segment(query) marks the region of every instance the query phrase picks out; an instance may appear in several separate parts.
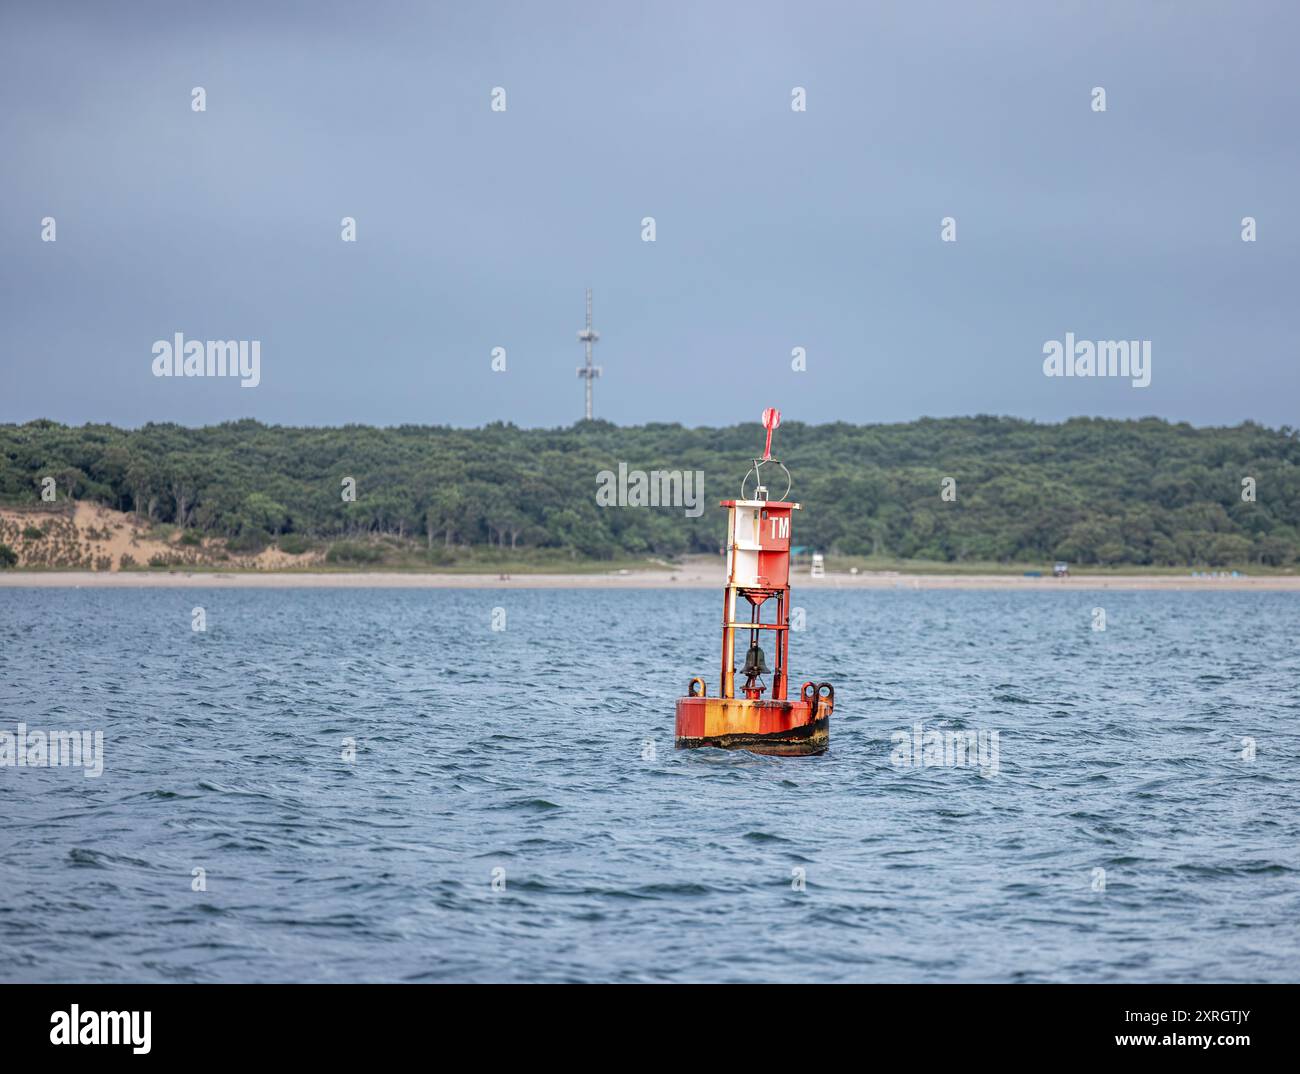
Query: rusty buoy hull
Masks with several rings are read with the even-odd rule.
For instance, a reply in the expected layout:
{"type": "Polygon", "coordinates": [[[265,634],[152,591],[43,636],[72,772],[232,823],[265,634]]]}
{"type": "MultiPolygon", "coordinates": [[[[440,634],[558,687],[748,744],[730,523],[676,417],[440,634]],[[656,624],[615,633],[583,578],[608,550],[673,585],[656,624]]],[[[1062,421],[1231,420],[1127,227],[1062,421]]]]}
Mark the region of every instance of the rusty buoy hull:
{"type": "Polygon", "coordinates": [[[675,743],[677,748],[711,747],[785,756],[813,755],[825,752],[829,743],[829,724],[833,703],[823,697],[814,710],[808,701],[718,698],[696,696],[679,698],[676,705],[675,743]]]}

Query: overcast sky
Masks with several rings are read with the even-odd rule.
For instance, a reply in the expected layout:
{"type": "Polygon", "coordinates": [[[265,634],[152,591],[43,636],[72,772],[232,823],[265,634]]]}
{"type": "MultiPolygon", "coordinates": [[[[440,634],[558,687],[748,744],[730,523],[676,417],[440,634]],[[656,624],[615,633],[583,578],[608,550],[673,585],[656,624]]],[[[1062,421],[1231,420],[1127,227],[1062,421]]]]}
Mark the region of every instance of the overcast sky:
{"type": "Polygon", "coordinates": [[[774,403],[797,420],[871,422],[987,412],[1056,421],[1072,415],[1159,416],[1201,424],[1298,424],[1297,292],[1300,281],[1300,16],[1290,3],[640,3],[58,3],[6,0],[0,25],[0,421],[213,422],[249,416],[285,424],[397,423],[566,425],[581,416],[583,288],[595,288],[597,418],[731,425],[774,403]],[[179,331],[188,338],[261,340],[261,384],[153,377],[151,345],[179,331]],[[1043,345],[1070,332],[1080,339],[1151,339],[1152,384],[1044,377],[1043,345]],[[358,242],[340,241],[342,217],[356,218],[358,242]],[[1241,241],[1242,217],[1257,218],[1258,241],[1241,241]],[[806,347],[807,371],[791,370],[791,348],[806,347]],[[955,217],[957,242],[940,241],[943,217],[955,217]],[[506,348],[506,372],[491,371],[492,348],[506,348]],[[806,88],[807,111],[791,110],[792,88],[806,88]],[[42,242],[42,218],[56,218],[56,242],[42,242]],[[641,241],[645,216],[655,217],[656,242],[641,241]],[[206,112],[191,110],[195,86],[206,90],[206,112]],[[506,89],[506,111],[489,107],[496,86],[506,89]],[[1105,88],[1106,112],[1093,111],[1093,87],[1105,88]]]}

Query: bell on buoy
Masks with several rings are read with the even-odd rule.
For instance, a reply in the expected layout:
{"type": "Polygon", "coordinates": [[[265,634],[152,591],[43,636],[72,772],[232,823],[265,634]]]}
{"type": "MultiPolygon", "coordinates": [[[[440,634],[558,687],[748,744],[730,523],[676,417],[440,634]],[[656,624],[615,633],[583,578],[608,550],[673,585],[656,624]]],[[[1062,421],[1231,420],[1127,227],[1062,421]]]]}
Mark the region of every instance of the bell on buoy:
{"type": "Polygon", "coordinates": [[[788,653],[790,608],[789,564],[792,514],[802,506],[786,499],[792,486],[788,469],[771,455],[772,432],[780,425],[780,412],[772,407],[762,413],[767,436],[763,458],[755,459],[741,486],[741,499],[721,501],[728,510],[727,577],[724,595],[721,683],[718,697],[709,697],[702,679],[692,679],[688,696],[677,701],[675,739],[677,748],[711,746],[782,755],[817,754],[826,751],[829,739],[829,719],[835,702],[832,684],[804,681],[797,700],[788,699],[788,653]],[[750,631],[750,642],[741,668],[743,697],[736,697],[735,666],[736,631],[750,631]],[[759,631],[772,631],[775,668],[768,670],[759,631]],[[767,480],[777,477],[777,468],[787,481],[780,499],[772,500],[767,480]],[[748,621],[737,616],[741,599],[749,606],[748,621]],[[760,679],[772,675],[770,698],[760,679]],[[752,476],[753,489],[745,495],[752,476]]]}
{"type": "Polygon", "coordinates": [[[742,689],[745,697],[749,699],[757,699],[761,697],[764,687],[760,680],[761,676],[769,673],[766,665],[763,651],[759,645],[755,636],[747,652],[742,672],[746,677],[744,685],[742,689]]]}
{"type": "Polygon", "coordinates": [[[747,677],[754,678],[764,675],[769,674],[763,651],[755,640],[751,645],[747,653],[743,672],[747,677]]]}

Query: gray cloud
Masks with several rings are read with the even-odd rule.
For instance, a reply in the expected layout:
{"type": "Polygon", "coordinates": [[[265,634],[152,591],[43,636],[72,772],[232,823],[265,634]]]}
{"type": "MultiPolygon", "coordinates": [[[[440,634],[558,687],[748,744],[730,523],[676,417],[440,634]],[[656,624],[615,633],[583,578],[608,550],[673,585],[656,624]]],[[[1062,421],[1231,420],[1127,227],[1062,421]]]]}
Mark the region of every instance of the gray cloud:
{"type": "Polygon", "coordinates": [[[1296,423],[1295,296],[1300,95],[1292,52],[1300,20],[1287,4],[987,5],[710,4],[300,5],[57,5],[7,4],[0,36],[0,421],[210,422],[248,416],[285,423],[566,424],[580,416],[582,288],[594,286],[604,378],[596,384],[596,415],[620,422],[733,423],[775,402],[793,419],[867,421],[993,411],[1053,421],[1073,414],[1158,415],[1201,423],[1296,423]],[[1043,378],[1041,345],[1070,331],[1088,339],[1152,339],[1155,374],[1150,388],[1043,378]],[[153,379],[149,346],[179,330],[188,337],[262,340],[262,385],[153,379]],[[1259,218],[1259,242],[1239,242],[1241,216],[1259,218]],[[341,217],[357,218],[360,242],[339,242],[341,217]],[[489,372],[492,347],[508,348],[509,373],[489,372]],[[808,87],[808,113],[789,111],[792,86],[808,87]],[[956,216],[959,242],[939,242],[939,220],[956,216]],[[809,372],[790,373],[791,347],[807,347],[809,372]],[[57,217],[58,243],[39,242],[39,220],[57,217]],[[1091,86],[1107,87],[1107,114],[1088,109],[1091,86]],[[657,217],[658,243],[638,240],[642,216],[657,217]],[[505,115],[488,110],[493,85],[510,93],[505,115]],[[191,86],[207,88],[208,112],[189,111],[191,86]]]}

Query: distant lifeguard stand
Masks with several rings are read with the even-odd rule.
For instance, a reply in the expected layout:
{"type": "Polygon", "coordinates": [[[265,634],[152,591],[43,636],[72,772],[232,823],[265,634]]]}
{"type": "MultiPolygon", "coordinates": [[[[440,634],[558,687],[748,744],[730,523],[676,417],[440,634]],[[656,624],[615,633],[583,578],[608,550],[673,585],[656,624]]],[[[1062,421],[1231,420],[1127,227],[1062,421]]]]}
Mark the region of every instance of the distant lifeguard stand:
{"type": "Polygon", "coordinates": [[[824,555],[821,553],[813,553],[811,562],[810,575],[811,578],[822,578],[825,576],[824,555]]]}

